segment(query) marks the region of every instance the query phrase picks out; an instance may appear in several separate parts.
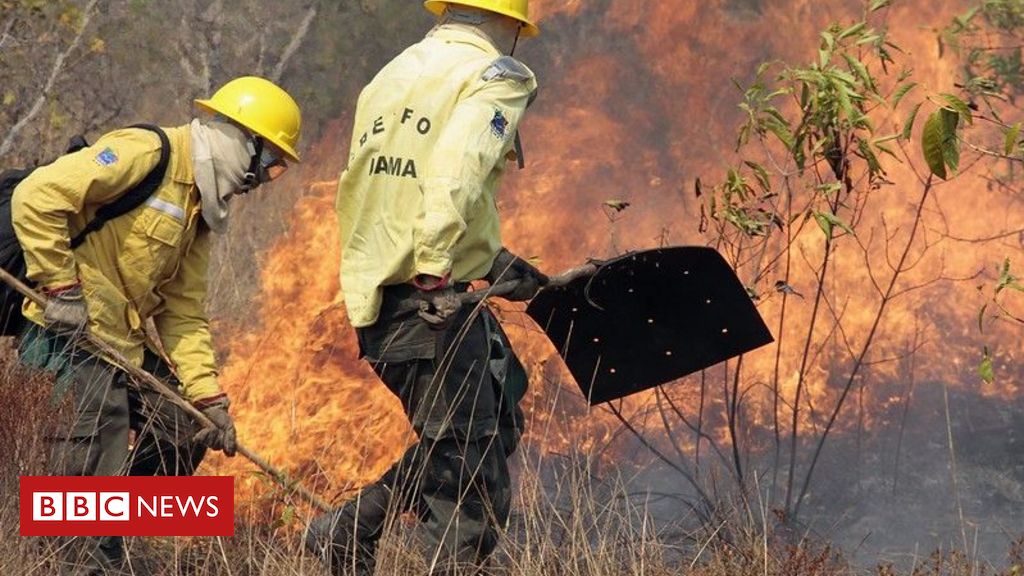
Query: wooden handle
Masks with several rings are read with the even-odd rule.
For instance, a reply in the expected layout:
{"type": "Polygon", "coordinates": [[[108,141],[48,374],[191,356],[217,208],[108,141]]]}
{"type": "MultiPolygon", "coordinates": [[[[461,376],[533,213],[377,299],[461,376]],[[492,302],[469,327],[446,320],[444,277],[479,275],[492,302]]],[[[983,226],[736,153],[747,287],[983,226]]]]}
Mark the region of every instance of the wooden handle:
{"type": "MultiPolygon", "coordinates": [[[[103,358],[162,396],[170,402],[184,411],[204,428],[217,427],[207,417],[168,385],[129,361],[121,353],[99,338],[87,332],[83,332],[81,338],[103,358]]],[[[277,483],[290,492],[297,494],[322,511],[331,511],[330,505],[297,482],[291,479],[282,471],[239,442],[236,451],[255,464],[274,479],[277,483]]],[[[45,298],[5,270],[0,269],[0,279],[41,307],[47,306],[45,298]]]]}

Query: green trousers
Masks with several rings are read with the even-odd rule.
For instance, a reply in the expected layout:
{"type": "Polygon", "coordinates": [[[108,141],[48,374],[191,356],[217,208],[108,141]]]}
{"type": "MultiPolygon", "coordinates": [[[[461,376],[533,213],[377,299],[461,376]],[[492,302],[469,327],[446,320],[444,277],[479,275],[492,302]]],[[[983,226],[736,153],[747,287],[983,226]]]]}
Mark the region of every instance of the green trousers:
{"type": "MultiPolygon", "coordinates": [[[[205,448],[193,442],[192,438],[198,429],[187,414],[155,393],[130,386],[128,375],[89,353],[73,341],[30,323],[20,336],[19,361],[25,366],[54,374],[53,406],[56,413],[46,437],[50,448],[49,471],[51,475],[73,476],[156,475],[192,475],[205,453],[205,448]],[[129,447],[130,431],[134,431],[134,443],[129,447]]],[[[123,539],[118,537],[60,539],[55,543],[63,574],[85,575],[117,573],[124,561],[123,539]]],[[[147,351],[143,365],[144,369],[172,385],[178,384],[168,367],[155,355],[147,351]]]]}
{"type": "Polygon", "coordinates": [[[382,320],[372,327],[357,330],[362,352],[382,382],[398,397],[420,440],[377,482],[363,489],[357,497],[332,513],[315,518],[307,532],[307,547],[330,563],[334,574],[373,574],[377,541],[397,514],[413,511],[423,522],[430,547],[428,560],[440,573],[455,566],[478,566],[484,563],[498,544],[499,534],[509,517],[512,489],[506,460],[517,447],[523,418],[517,402],[525,390],[525,374],[495,318],[485,309],[475,313],[467,306],[446,331],[431,330],[417,317],[391,318],[388,313],[403,296],[386,292],[382,320]]]}

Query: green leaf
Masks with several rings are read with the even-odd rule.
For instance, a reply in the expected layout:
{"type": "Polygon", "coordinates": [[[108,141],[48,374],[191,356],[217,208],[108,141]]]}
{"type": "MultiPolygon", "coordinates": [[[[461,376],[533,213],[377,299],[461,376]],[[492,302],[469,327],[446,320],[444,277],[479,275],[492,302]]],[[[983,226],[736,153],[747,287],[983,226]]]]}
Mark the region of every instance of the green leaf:
{"type": "Polygon", "coordinates": [[[831,238],[833,234],[833,227],[831,223],[827,219],[823,217],[822,213],[815,211],[813,214],[816,221],[821,229],[824,233],[827,238],[831,238]]]}
{"type": "MultiPolygon", "coordinates": [[[[971,21],[983,7],[987,8],[989,3],[983,3],[969,9],[965,14],[954,17],[954,21],[960,26],[965,29],[969,27],[971,21]]],[[[995,8],[995,3],[993,3],[993,8],[995,8]]],[[[1003,9],[1007,9],[1008,7],[1003,9]]]]}
{"type": "Polygon", "coordinates": [[[904,124],[901,136],[904,140],[910,140],[916,117],[922,104],[920,101],[912,109],[904,124]]]}
{"type": "Polygon", "coordinates": [[[865,87],[869,88],[871,90],[875,90],[875,85],[874,80],[868,71],[866,66],[860,61],[847,53],[842,53],[843,56],[851,70],[855,72],[865,87]]]}
{"type": "Polygon", "coordinates": [[[903,163],[902,159],[896,154],[894,150],[884,144],[876,144],[875,146],[883,153],[891,157],[901,164],[903,163]]]}
{"type": "Polygon", "coordinates": [[[1024,287],[1017,281],[1018,279],[1011,273],[1010,264],[1010,259],[1006,258],[1000,270],[1000,276],[994,290],[995,294],[998,294],[1005,289],[1008,288],[1018,291],[1024,292],[1024,287]]]}
{"type": "Polygon", "coordinates": [[[835,39],[832,34],[827,31],[822,31],[820,35],[824,43],[825,49],[829,51],[834,50],[835,44],[835,39]]]}
{"type": "Polygon", "coordinates": [[[743,161],[754,173],[759,185],[764,192],[770,192],[770,180],[767,171],[758,163],[750,161],[743,161]]]}
{"type": "Polygon", "coordinates": [[[947,177],[946,168],[943,151],[943,145],[945,134],[945,124],[939,110],[930,114],[925,124],[922,136],[922,147],[926,163],[933,174],[943,179],[947,177]]]}
{"type": "Polygon", "coordinates": [[[846,86],[839,82],[833,82],[840,107],[844,115],[848,119],[853,119],[855,115],[849,91],[846,86]]]}
{"type": "Polygon", "coordinates": [[[751,128],[750,124],[745,124],[740,130],[738,134],[735,148],[737,152],[741,148],[748,143],[750,134],[751,128]]]}
{"type": "Polygon", "coordinates": [[[993,359],[987,347],[985,347],[984,350],[983,357],[977,369],[977,372],[982,381],[987,384],[991,384],[995,378],[993,364],[993,359]]]}
{"type": "MultiPolygon", "coordinates": [[[[879,41],[882,37],[877,34],[869,34],[862,37],[856,41],[856,45],[873,44],[879,41]]],[[[885,54],[884,49],[879,48],[880,54],[885,54]]]]}
{"type": "Polygon", "coordinates": [[[892,98],[891,104],[892,108],[896,108],[901,101],[906,95],[908,93],[917,86],[917,82],[911,82],[902,85],[897,89],[892,98]]]}
{"type": "Polygon", "coordinates": [[[837,68],[833,68],[827,72],[827,76],[831,77],[840,81],[850,87],[854,87],[856,83],[856,78],[852,74],[837,68]]]}
{"type": "Polygon", "coordinates": [[[813,215],[819,226],[826,235],[826,237],[831,238],[835,227],[839,228],[852,235],[855,233],[850,227],[833,213],[824,211],[814,211],[813,215]]]}
{"type": "Polygon", "coordinates": [[[953,94],[943,93],[941,95],[949,108],[956,112],[969,124],[971,124],[973,120],[971,111],[967,103],[953,94]]]}
{"type": "Polygon", "coordinates": [[[820,191],[826,198],[830,198],[839,193],[842,189],[842,183],[838,182],[830,182],[816,186],[816,190],[820,191]]]}
{"type": "Polygon", "coordinates": [[[1022,122],[1017,122],[1008,129],[1005,135],[1004,152],[1007,155],[1012,155],[1016,149],[1019,139],[1022,126],[1022,122]]]}
{"type": "Polygon", "coordinates": [[[869,7],[869,12],[875,12],[879,10],[887,7],[891,4],[892,0],[873,0],[869,7]]]}
{"type": "Polygon", "coordinates": [[[960,118],[959,113],[945,108],[939,110],[944,124],[944,136],[942,144],[943,158],[947,167],[954,173],[958,171],[960,155],[959,142],[956,136],[957,129],[960,118]]]}
{"type": "Polygon", "coordinates": [[[866,23],[862,21],[855,24],[842,31],[838,36],[840,40],[856,34],[862,31],[866,28],[866,23]]]}
{"type": "Polygon", "coordinates": [[[876,155],[872,149],[868,141],[859,138],[857,142],[859,155],[864,158],[868,165],[869,173],[876,174],[884,172],[876,155]]]}
{"type": "Polygon", "coordinates": [[[776,121],[766,122],[766,128],[780,140],[785,145],[788,150],[792,151],[795,145],[795,141],[793,135],[788,126],[781,122],[776,121]]]}

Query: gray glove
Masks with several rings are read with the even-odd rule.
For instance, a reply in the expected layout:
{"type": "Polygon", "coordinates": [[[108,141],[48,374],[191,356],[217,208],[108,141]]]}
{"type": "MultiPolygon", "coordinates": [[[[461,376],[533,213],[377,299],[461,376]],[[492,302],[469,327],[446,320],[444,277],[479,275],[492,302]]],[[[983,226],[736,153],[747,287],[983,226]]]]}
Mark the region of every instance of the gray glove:
{"type": "Polygon", "coordinates": [[[46,328],[58,334],[73,337],[78,335],[86,330],[89,320],[86,304],[81,286],[77,285],[63,290],[49,293],[43,313],[43,318],[46,328]]]}
{"type": "Polygon", "coordinates": [[[420,299],[418,315],[433,329],[442,330],[447,329],[452,319],[459,313],[462,303],[454,289],[450,287],[429,291],[420,291],[419,295],[420,299]]]}
{"type": "Polygon", "coordinates": [[[194,404],[215,426],[202,429],[194,437],[195,441],[215,450],[222,450],[224,454],[230,457],[235,455],[237,447],[237,440],[235,427],[232,419],[228,412],[229,401],[223,396],[211,403],[205,403],[198,401],[194,404]]]}
{"type": "Polygon", "coordinates": [[[502,296],[512,301],[526,301],[532,299],[542,287],[548,283],[549,278],[538,269],[525,260],[518,257],[503,247],[497,255],[489,272],[485,278],[492,286],[507,281],[518,281],[517,286],[509,293],[502,296]]]}

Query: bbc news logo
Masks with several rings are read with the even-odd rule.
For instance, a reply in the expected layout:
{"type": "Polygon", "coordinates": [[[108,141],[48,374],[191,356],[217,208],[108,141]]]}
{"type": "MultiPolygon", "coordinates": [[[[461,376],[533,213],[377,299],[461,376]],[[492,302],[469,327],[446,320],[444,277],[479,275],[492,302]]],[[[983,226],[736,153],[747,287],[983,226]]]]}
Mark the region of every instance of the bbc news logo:
{"type": "Polygon", "coordinates": [[[27,536],[232,536],[234,531],[234,486],[232,477],[20,477],[20,535],[27,536]]]}

